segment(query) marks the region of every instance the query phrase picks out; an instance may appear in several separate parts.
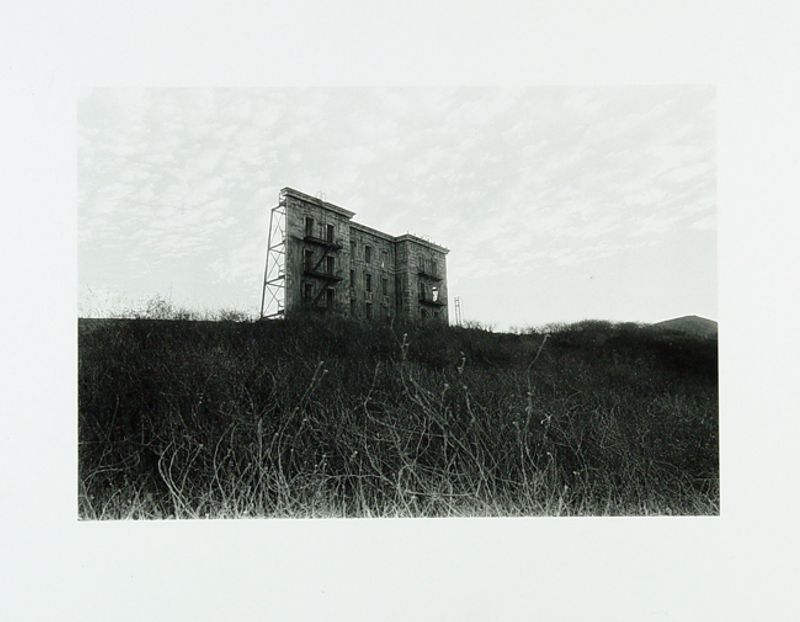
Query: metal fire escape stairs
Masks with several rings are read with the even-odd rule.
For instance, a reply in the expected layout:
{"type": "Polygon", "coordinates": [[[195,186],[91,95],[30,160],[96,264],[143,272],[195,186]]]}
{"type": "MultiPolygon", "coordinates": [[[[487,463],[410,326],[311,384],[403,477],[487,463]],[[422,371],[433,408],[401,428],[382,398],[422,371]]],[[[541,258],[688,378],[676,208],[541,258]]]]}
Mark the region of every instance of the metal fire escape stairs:
{"type": "MultiPolygon", "coordinates": [[[[343,279],[338,273],[325,270],[320,270],[320,266],[331,256],[336,257],[335,253],[343,247],[332,238],[324,237],[316,237],[307,232],[304,238],[304,242],[308,244],[313,244],[322,248],[323,250],[322,254],[313,267],[304,266],[304,276],[308,276],[323,281],[323,285],[308,306],[314,309],[323,309],[327,307],[319,307],[318,303],[331,284],[337,285],[343,279]]],[[[320,227],[324,227],[325,223],[320,223],[320,227]]]]}

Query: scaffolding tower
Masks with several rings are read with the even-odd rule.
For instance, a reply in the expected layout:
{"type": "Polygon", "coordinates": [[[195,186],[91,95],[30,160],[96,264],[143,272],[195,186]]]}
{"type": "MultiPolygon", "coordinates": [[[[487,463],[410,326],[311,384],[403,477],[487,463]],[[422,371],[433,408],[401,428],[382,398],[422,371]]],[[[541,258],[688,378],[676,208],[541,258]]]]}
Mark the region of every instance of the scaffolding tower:
{"type": "Polygon", "coordinates": [[[286,196],[281,191],[277,207],[271,208],[268,235],[268,240],[262,294],[261,310],[260,317],[264,319],[281,319],[285,317],[286,295],[286,266],[287,244],[286,196]]]}

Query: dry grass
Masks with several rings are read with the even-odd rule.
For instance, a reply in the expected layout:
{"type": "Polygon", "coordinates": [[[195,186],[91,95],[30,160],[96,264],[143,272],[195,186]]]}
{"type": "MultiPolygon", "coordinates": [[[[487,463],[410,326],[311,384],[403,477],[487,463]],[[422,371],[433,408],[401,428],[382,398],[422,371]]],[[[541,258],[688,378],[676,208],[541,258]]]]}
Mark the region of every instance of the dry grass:
{"type": "Polygon", "coordinates": [[[153,320],[80,320],[79,327],[80,516],[86,519],[152,518],[605,515],[718,514],[716,341],[634,326],[592,322],[517,335],[435,325],[363,326],[343,320],[323,323],[308,317],[292,321],[263,323],[153,320]]]}

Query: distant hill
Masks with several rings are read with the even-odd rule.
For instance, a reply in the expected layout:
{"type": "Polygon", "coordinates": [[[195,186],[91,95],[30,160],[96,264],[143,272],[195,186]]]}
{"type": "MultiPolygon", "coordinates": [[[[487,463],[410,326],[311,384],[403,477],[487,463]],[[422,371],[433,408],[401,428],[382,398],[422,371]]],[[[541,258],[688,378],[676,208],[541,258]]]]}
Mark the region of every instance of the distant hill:
{"type": "Polygon", "coordinates": [[[718,329],[718,325],[716,321],[693,315],[689,315],[658,322],[653,324],[653,326],[669,329],[702,336],[717,336],[718,329]]]}

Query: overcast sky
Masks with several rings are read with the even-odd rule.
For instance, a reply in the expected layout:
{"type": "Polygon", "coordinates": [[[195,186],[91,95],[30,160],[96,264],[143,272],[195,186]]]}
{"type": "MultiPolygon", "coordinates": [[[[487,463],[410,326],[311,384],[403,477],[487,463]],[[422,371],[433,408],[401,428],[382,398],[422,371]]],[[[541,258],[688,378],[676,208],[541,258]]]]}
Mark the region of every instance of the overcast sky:
{"type": "Polygon", "coordinates": [[[465,318],[504,328],[594,318],[624,321],[654,321],[691,313],[716,319],[715,93],[711,87],[629,87],[434,88],[222,89],[92,90],[79,99],[79,267],[81,315],[105,315],[159,294],[179,305],[199,309],[237,308],[256,314],[260,304],[269,209],[276,204],[279,189],[288,185],[356,212],[356,221],[396,235],[410,231],[448,247],[449,299],[461,296],[465,318]]]}

